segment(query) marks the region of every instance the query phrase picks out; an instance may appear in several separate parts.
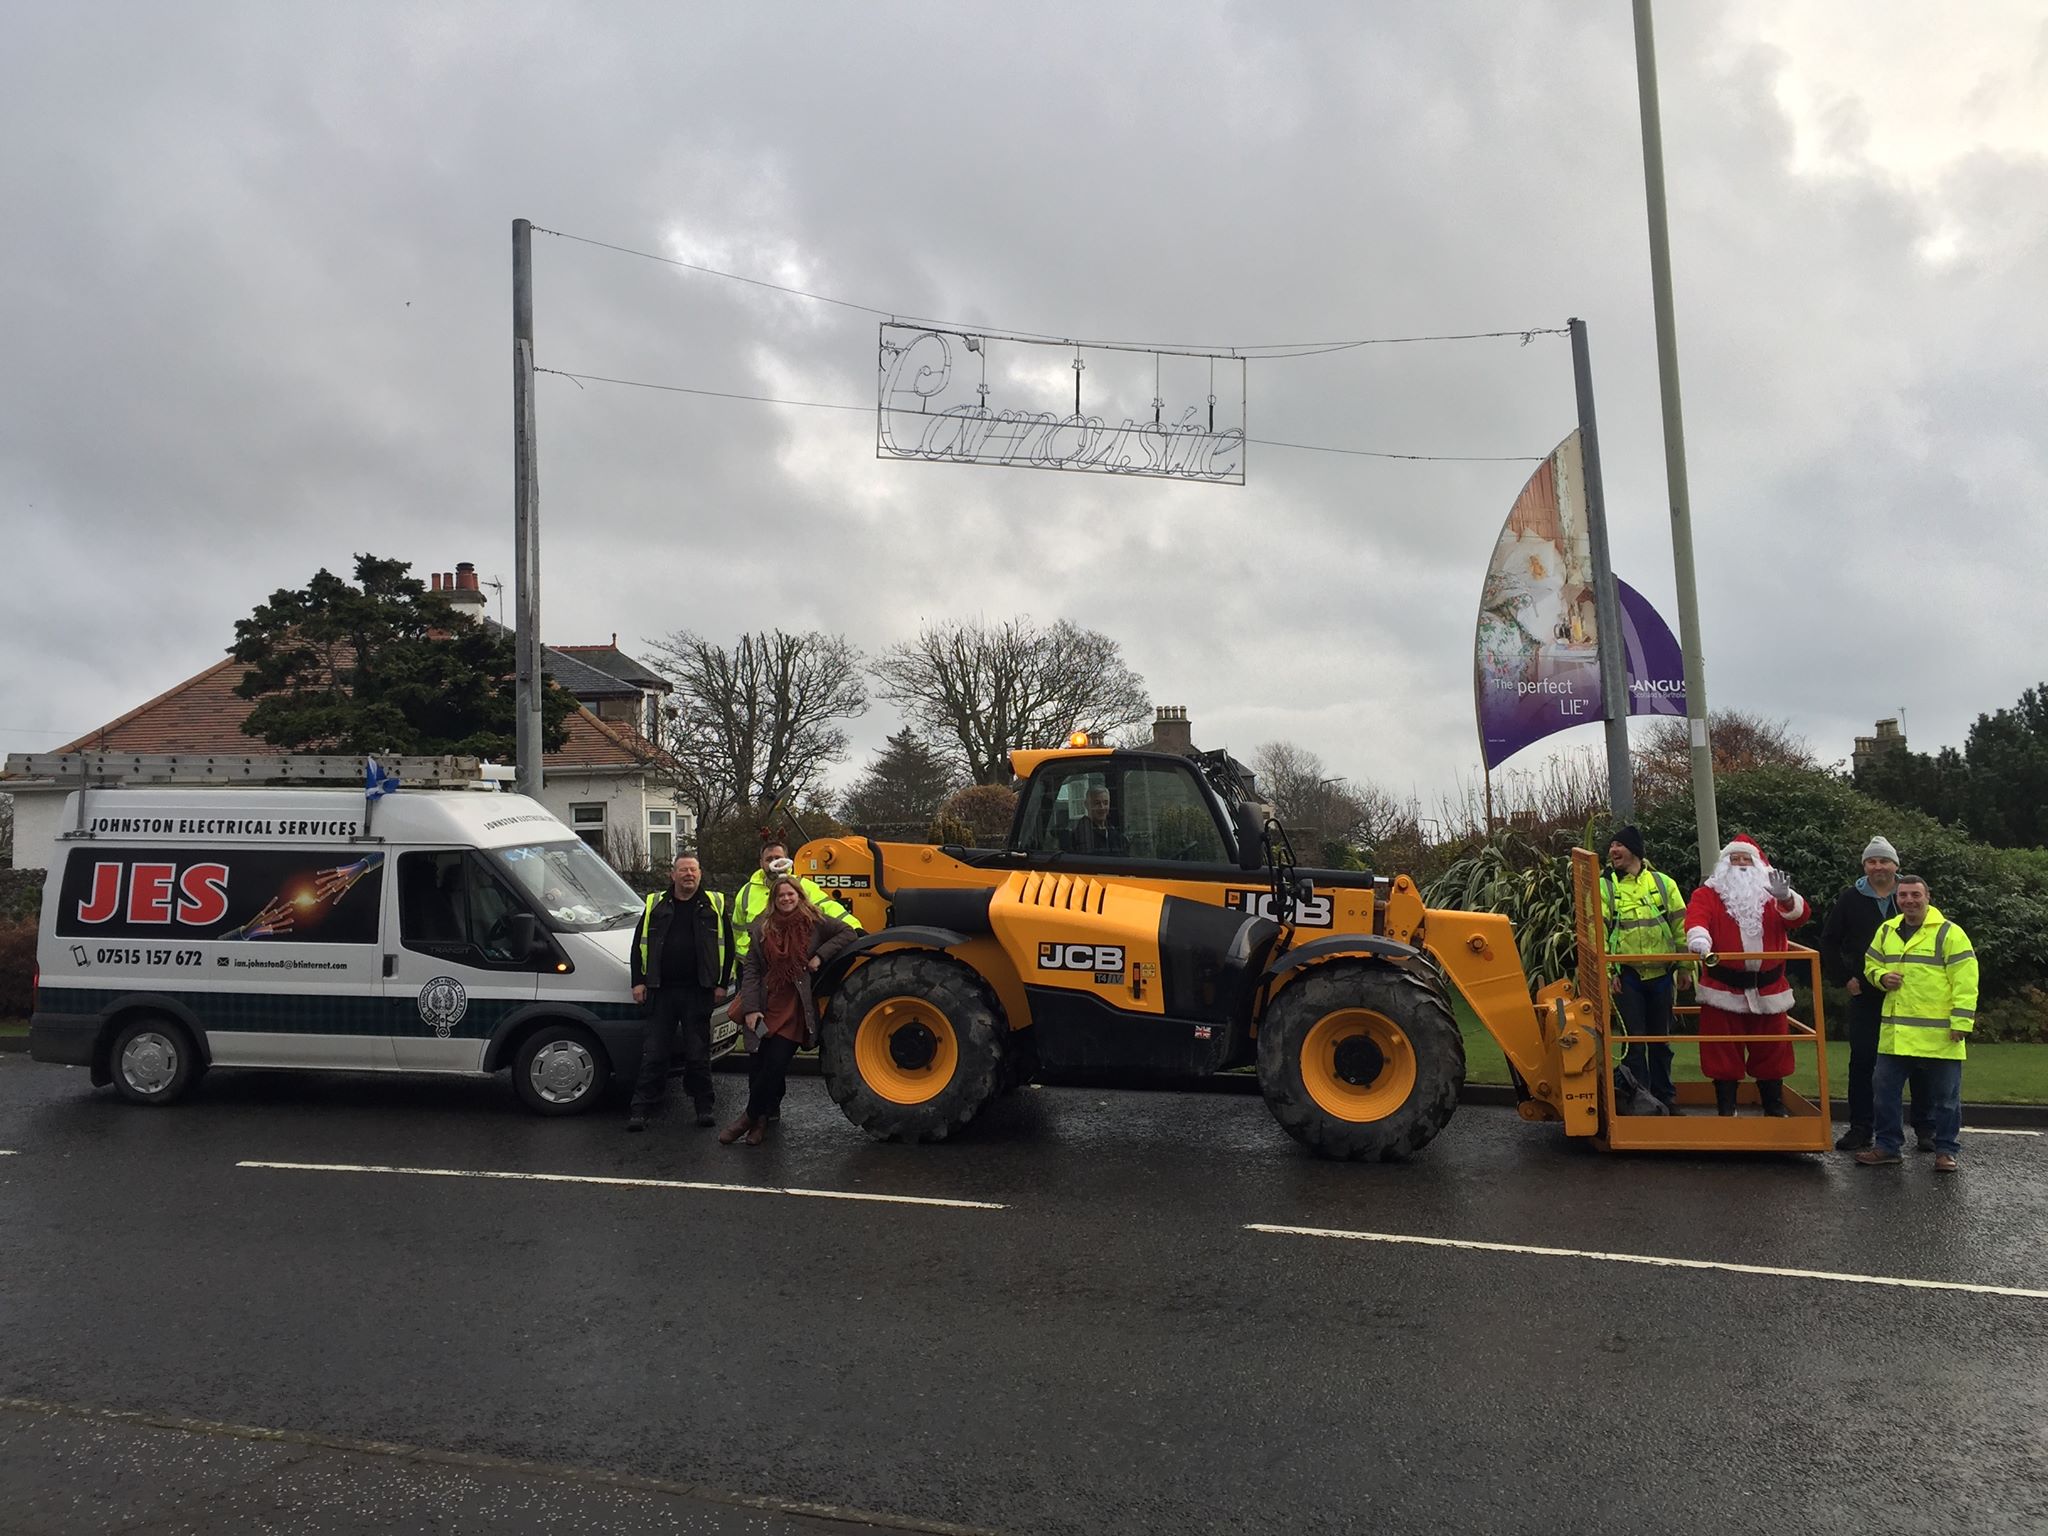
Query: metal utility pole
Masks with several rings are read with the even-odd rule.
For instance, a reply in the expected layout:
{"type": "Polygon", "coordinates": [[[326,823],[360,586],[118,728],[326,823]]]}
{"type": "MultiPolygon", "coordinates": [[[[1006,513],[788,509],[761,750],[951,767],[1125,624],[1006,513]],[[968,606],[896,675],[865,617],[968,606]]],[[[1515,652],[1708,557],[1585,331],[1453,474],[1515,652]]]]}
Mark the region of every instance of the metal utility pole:
{"type": "Polygon", "coordinates": [[[531,248],[531,223],[523,218],[513,221],[513,281],[515,508],[516,791],[537,796],[543,786],[541,697],[544,685],[539,624],[539,517],[536,464],[531,248]]]}
{"type": "Polygon", "coordinates": [[[1627,671],[1620,602],[1611,562],[1585,321],[1573,317],[1569,322],[1590,546],[1593,565],[1598,649],[1611,811],[1618,824],[1633,821],[1635,812],[1628,728],[1627,671]]]}
{"type": "Polygon", "coordinates": [[[1633,10],[1665,454],[1690,741],[1692,776],[1702,877],[1712,873],[1721,844],[1710,744],[1677,361],[1659,104],[1650,0],[1633,0],[1633,10]]]}

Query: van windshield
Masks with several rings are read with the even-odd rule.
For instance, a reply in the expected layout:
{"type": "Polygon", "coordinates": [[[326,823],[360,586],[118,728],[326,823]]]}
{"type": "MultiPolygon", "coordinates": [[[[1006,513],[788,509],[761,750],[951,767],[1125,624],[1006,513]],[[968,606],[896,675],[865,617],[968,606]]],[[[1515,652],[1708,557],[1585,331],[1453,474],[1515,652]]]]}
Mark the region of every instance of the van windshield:
{"type": "Polygon", "coordinates": [[[632,888],[580,839],[491,849],[489,855],[556,930],[591,931],[613,927],[640,912],[643,904],[632,888]]]}

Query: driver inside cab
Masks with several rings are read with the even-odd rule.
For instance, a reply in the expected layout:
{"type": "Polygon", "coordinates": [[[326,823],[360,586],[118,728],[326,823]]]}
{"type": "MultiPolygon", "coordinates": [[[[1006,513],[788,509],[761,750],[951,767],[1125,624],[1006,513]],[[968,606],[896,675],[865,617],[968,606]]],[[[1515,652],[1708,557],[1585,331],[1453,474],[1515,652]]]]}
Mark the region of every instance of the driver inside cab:
{"type": "Polygon", "coordinates": [[[1112,800],[1107,786],[1097,785],[1088,790],[1085,802],[1085,817],[1073,825],[1068,834],[1068,850],[1075,853],[1090,854],[1127,854],[1130,848],[1122,830],[1111,818],[1112,800]]]}

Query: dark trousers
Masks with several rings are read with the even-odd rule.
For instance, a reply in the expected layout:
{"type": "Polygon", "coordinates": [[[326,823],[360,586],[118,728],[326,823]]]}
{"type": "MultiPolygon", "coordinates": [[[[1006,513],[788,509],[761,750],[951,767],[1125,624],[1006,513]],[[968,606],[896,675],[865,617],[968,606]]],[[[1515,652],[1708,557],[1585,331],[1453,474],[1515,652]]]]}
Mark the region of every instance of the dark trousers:
{"type": "Polygon", "coordinates": [[[1933,1116],[1933,1137],[1935,1152],[1958,1155],[1961,1123],[1960,1087],[1964,1062],[1959,1059],[1925,1058],[1880,1054],[1873,1075],[1876,1120],[1875,1144],[1892,1155],[1903,1151],[1902,1088],[1908,1080],[1925,1080],[1933,1116]]]}
{"type": "MultiPolygon", "coordinates": [[[[1848,1116],[1851,1129],[1869,1135],[1875,1126],[1873,1076],[1877,1061],[1884,994],[1865,980],[1863,992],[1850,998],[1848,1097],[1848,1116]]],[[[1917,1134],[1932,1135],[1935,1127],[1935,1089],[1922,1058],[1899,1058],[1908,1065],[1904,1068],[1912,1105],[1908,1119],[1917,1134]]]]}
{"type": "Polygon", "coordinates": [[[787,1069],[799,1047],[796,1041],[777,1035],[764,1035],[750,1057],[750,1094],[746,1112],[750,1119],[761,1120],[779,1113],[786,1088],[787,1069]]]}
{"type": "Polygon", "coordinates": [[[699,1109],[709,1108],[715,1100],[710,1068],[710,1019],[715,1006],[710,990],[700,987],[650,988],[643,1027],[640,1065],[632,1102],[632,1111],[644,1115],[659,1109],[666,1096],[671,1059],[680,1051],[684,1064],[683,1076],[686,1093],[699,1109]]]}
{"type": "Polygon", "coordinates": [[[1615,1009],[1632,1042],[1627,1048],[1623,1063],[1641,1086],[1667,1107],[1676,1100],[1671,1074],[1673,1047],[1668,1043],[1633,1043],[1633,1037],[1644,1035],[1667,1035],[1673,1033],[1675,980],[1670,972],[1655,978],[1643,978],[1625,966],[1619,970],[1620,987],[1615,999],[1615,1009]]]}

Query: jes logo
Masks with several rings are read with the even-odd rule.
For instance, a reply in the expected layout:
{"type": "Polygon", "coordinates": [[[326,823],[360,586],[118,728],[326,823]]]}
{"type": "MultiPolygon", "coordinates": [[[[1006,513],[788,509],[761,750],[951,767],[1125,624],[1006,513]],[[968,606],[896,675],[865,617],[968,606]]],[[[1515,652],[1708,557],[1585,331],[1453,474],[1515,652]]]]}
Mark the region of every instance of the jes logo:
{"type": "Polygon", "coordinates": [[[95,865],[88,895],[77,904],[76,919],[83,924],[104,924],[124,914],[129,924],[180,924],[202,928],[216,924],[227,914],[228,869],[221,863],[196,863],[181,869],[172,863],[136,863],[131,866],[104,861],[95,865]]]}
{"type": "Polygon", "coordinates": [[[1125,967],[1125,948],[1120,945],[1101,945],[1070,943],[1039,943],[1037,964],[1040,969],[1087,972],[1122,972],[1125,967]]]}

